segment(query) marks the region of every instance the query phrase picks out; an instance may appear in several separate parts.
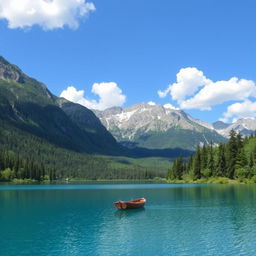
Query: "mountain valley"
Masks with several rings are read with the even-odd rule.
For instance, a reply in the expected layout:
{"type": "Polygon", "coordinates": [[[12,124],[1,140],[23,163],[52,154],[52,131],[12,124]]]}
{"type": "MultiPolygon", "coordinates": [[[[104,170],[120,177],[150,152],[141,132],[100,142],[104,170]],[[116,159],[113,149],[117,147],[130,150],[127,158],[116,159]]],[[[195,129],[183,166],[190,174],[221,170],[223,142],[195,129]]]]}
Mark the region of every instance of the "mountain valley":
{"type": "Polygon", "coordinates": [[[252,133],[256,130],[255,120],[249,119],[241,119],[232,124],[226,124],[219,121],[213,124],[209,124],[193,118],[182,110],[173,109],[169,104],[161,105],[150,103],[140,103],[127,108],[115,107],[102,111],[89,109],[83,106],[53,95],[44,84],[26,75],[16,66],[10,63],[0,56],[0,151],[26,159],[32,160],[44,164],[46,168],[57,168],[57,177],[76,177],[89,179],[108,178],[146,178],[159,176],[164,177],[170,162],[174,158],[180,156],[187,157],[192,154],[197,145],[224,143],[231,129],[235,129],[245,135],[252,133]]]}

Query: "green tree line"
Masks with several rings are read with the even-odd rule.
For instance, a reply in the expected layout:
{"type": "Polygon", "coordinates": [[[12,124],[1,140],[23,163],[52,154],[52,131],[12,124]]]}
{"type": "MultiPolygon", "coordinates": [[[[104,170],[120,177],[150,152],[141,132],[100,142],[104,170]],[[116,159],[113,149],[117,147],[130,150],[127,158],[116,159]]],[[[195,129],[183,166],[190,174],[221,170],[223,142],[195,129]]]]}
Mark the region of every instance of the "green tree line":
{"type": "Polygon", "coordinates": [[[62,180],[66,178],[74,179],[93,180],[105,179],[109,180],[118,179],[152,179],[156,177],[166,177],[166,171],[164,168],[150,167],[144,167],[131,164],[123,164],[121,165],[110,158],[92,154],[88,154],[76,151],[69,150],[62,148],[50,143],[43,139],[20,130],[2,122],[0,125],[0,151],[1,155],[0,166],[0,181],[7,181],[15,179],[31,179],[40,181],[45,180],[62,180]]]}
{"type": "Polygon", "coordinates": [[[248,137],[244,137],[239,133],[237,133],[233,130],[230,131],[228,143],[224,144],[214,145],[211,143],[207,146],[205,145],[201,147],[198,144],[195,154],[188,159],[184,160],[182,157],[176,158],[168,172],[167,178],[170,180],[179,180],[188,179],[192,180],[205,179],[213,177],[225,177],[231,179],[255,179],[256,182],[256,135],[251,135],[248,137]]]}
{"type": "Polygon", "coordinates": [[[39,163],[35,161],[32,159],[25,159],[21,158],[19,154],[18,155],[11,153],[7,151],[3,151],[1,152],[0,153],[0,181],[10,181],[14,179],[27,179],[39,181],[48,180],[56,180],[56,170],[53,168],[45,168],[44,164],[43,163],[39,163]]]}

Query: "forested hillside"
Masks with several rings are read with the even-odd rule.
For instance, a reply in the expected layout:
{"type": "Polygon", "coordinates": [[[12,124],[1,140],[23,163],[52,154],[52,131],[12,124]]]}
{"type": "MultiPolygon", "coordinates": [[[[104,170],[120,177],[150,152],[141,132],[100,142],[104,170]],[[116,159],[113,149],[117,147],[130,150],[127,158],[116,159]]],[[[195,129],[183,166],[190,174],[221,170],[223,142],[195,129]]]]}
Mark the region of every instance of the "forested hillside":
{"type": "Polygon", "coordinates": [[[251,135],[248,137],[243,138],[241,134],[231,130],[229,140],[226,144],[219,144],[217,147],[212,144],[209,146],[204,146],[201,148],[198,146],[194,156],[191,156],[188,161],[184,161],[182,157],[177,158],[168,172],[168,180],[190,180],[207,179],[213,177],[225,177],[231,179],[238,179],[242,181],[247,179],[251,179],[256,182],[256,135],[251,135]]]}
{"type": "Polygon", "coordinates": [[[151,179],[155,177],[163,177],[166,175],[165,168],[145,166],[138,164],[132,164],[129,162],[117,163],[123,159],[106,156],[82,153],[58,147],[41,138],[7,125],[2,124],[0,128],[0,181],[10,181],[14,179],[31,179],[40,181],[47,180],[62,180],[66,178],[71,178],[87,180],[112,179],[151,179]]]}
{"type": "Polygon", "coordinates": [[[31,179],[40,181],[47,180],[68,178],[89,179],[143,179],[158,177],[164,177],[167,171],[161,162],[157,166],[154,159],[148,159],[147,157],[163,156],[168,158],[175,157],[182,153],[186,156],[192,153],[186,150],[178,149],[165,150],[129,149],[120,145],[101,123],[92,111],[84,107],[53,95],[44,84],[24,74],[19,68],[0,57],[0,151],[2,156],[0,166],[0,180],[6,181],[16,179],[31,179]],[[144,161],[137,158],[145,157],[144,161]],[[151,161],[154,165],[150,166],[151,161]]]}

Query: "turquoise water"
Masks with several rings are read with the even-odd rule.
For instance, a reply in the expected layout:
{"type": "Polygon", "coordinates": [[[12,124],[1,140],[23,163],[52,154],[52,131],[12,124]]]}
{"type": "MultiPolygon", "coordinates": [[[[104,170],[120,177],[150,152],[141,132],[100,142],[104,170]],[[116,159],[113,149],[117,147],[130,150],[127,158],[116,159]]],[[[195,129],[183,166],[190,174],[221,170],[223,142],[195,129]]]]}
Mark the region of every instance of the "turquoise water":
{"type": "Polygon", "coordinates": [[[162,184],[126,185],[34,185],[0,186],[0,256],[22,255],[49,256],[105,255],[109,256],[120,255],[208,255],[256,255],[256,185],[176,185],[162,184]],[[117,211],[113,206],[113,202],[120,199],[127,200],[138,197],[144,197],[148,200],[145,209],[125,211],[117,211]]]}

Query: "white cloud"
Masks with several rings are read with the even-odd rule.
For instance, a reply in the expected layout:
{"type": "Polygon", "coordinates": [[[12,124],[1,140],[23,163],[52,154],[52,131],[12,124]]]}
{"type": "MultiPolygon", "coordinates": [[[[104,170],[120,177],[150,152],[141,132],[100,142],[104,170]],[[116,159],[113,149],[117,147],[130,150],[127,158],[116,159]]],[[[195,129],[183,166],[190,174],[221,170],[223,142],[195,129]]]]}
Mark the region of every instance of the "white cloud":
{"type": "Polygon", "coordinates": [[[169,104],[165,104],[162,106],[166,109],[177,110],[179,110],[179,108],[177,108],[171,104],[167,103],[169,104]]]}
{"type": "Polygon", "coordinates": [[[227,111],[223,114],[223,118],[221,118],[222,121],[227,122],[228,122],[230,118],[233,118],[233,122],[240,118],[246,118],[250,117],[251,118],[255,118],[256,116],[256,102],[253,102],[249,100],[247,100],[241,103],[235,103],[229,106],[228,105],[227,111]]]}
{"type": "Polygon", "coordinates": [[[96,10],[96,9],[93,3],[86,2],[86,0],[0,0],[0,19],[6,19],[8,22],[8,27],[13,29],[16,28],[26,28],[30,27],[34,25],[38,25],[42,27],[46,30],[51,30],[57,28],[63,28],[65,25],[75,30],[79,25],[79,19],[87,15],[91,12],[96,10]]]}
{"type": "Polygon", "coordinates": [[[244,100],[250,97],[256,97],[256,87],[254,82],[249,80],[234,78],[229,79],[231,80],[225,81],[221,81],[213,82],[205,86],[193,97],[184,101],[180,103],[181,108],[186,109],[190,109],[211,110],[212,106],[224,103],[224,102],[238,100],[244,100]]]}
{"type": "Polygon", "coordinates": [[[170,87],[167,88],[167,89],[163,91],[159,90],[157,92],[159,97],[162,98],[166,97],[170,92],[170,87]]]}
{"type": "Polygon", "coordinates": [[[151,101],[150,101],[146,104],[153,106],[157,105],[156,104],[155,102],[151,101]]]}
{"type": "Polygon", "coordinates": [[[177,75],[177,79],[176,83],[169,85],[165,91],[158,91],[158,95],[161,97],[166,97],[169,93],[173,100],[176,100],[179,105],[182,109],[190,109],[211,110],[211,107],[215,105],[221,104],[225,102],[239,100],[245,100],[251,97],[256,97],[256,85],[254,81],[243,79],[239,79],[235,77],[228,80],[218,81],[214,82],[208,78],[204,76],[203,72],[195,68],[184,68],[179,71],[177,75]]]}
{"type": "Polygon", "coordinates": [[[106,82],[102,83],[94,83],[92,87],[92,93],[93,93],[99,97],[99,101],[87,99],[85,96],[85,91],[83,90],[77,90],[75,87],[71,86],[69,87],[61,93],[60,97],[66,98],[68,100],[82,105],[88,108],[93,109],[102,110],[115,106],[121,106],[125,103],[126,99],[126,97],[116,83],[112,82],[106,82]]]}
{"type": "Polygon", "coordinates": [[[163,98],[170,94],[173,100],[175,100],[179,103],[180,103],[188,96],[190,96],[194,94],[200,87],[205,85],[211,82],[211,81],[204,76],[203,72],[194,67],[190,67],[186,68],[183,68],[177,73],[176,78],[177,82],[172,84],[168,86],[166,90],[162,91],[159,90],[158,93],[159,97],[163,98]]]}

